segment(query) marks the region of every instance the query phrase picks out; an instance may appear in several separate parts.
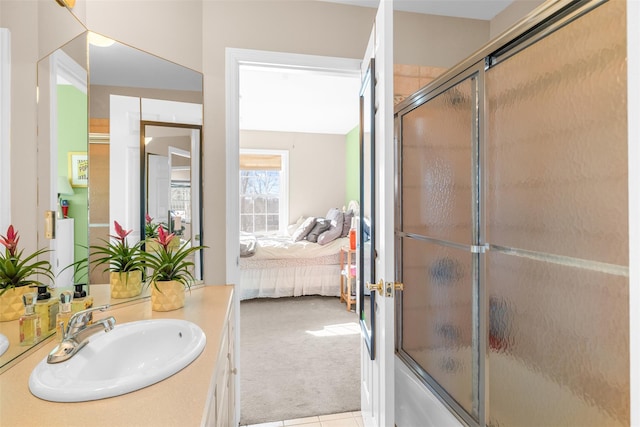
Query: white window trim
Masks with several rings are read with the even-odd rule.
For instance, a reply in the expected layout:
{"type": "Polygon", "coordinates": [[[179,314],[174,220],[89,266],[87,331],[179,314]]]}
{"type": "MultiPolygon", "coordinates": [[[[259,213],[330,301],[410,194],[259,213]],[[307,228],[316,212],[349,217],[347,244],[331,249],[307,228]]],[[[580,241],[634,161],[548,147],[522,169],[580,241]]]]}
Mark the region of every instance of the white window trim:
{"type": "Polygon", "coordinates": [[[258,149],[240,149],[239,153],[242,154],[269,155],[279,155],[281,158],[281,172],[280,195],[279,229],[279,233],[286,233],[289,222],[289,152],[286,150],[258,149]]]}

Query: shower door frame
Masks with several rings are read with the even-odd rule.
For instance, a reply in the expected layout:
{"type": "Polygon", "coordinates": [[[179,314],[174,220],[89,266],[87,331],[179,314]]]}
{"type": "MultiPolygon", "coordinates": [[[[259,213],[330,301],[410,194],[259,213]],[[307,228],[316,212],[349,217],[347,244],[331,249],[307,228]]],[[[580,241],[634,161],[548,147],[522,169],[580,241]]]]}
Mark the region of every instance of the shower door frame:
{"type": "Polygon", "coordinates": [[[403,108],[396,111],[395,117],[396,141],[396,221],[397,227],[395,235],[396,259],[396,276],[399,281],[404,282],[402,267],[403,258],[402,249],[402,238],[414,239],[460,250],[468,250],[471,256],[472,320],[472,341],[473,371],[477,374],[473,379],[473,388],[474,404],[478,413],[478,421],[469,414],[402,348],[402,297],[396,300],[396,350],[398,355],[423,382],[431,392],[435,394],[455,416],[468,425],[474,425],[485,417],[484,411],[485,391],[484,385],[485,357],[479,357],[486,352],[485,340],[480,339],[481,331],[485,330],[488,316],[480,297],[486,294],[482,278],[482,263],[479,255],[484,252],[484,234],[481,226],[481,192],[482,185],[480,165],[482,161],[480,148],[484,143],[484,63],[478,62],[454,77],[441,83],[403,108]],[[459,84],[468,80],[476,81],[471,96],[473,131],[470,140],[472,146],[471,201],[472,211],[469,212],[472,232],[471,245],[467,245],[409,233],[403,231],[402,212],[403,203],[401,194],[402,180],[402,116],[427,103],[459,84]]]}

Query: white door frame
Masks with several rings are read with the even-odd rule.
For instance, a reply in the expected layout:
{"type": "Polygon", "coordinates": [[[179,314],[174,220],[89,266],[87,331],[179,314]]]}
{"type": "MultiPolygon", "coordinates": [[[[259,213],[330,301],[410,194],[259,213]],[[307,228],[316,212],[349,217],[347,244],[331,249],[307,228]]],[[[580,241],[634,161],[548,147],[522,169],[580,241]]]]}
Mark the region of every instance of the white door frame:
{"type": "MultiPolygon", "coordinates": [[[[225,92],[226,96],[226,212],[226,283],[237,284],[240,276],[239,267],[239,236],[240,232],[239,215],[239,74],[241,64],[258,64],[338,73],[359,74],[361,60],[355,59],[266,51],[231,48],[226,48],[225,92]]],[[[235,291],[233,299],[235,325],[235,353],[236,357],[235,366],[241,369],[239,357],[240,351],[240,293],[235,291]]],[[[240,391],[239,376],[235,375],[235,380],[236,421],[240,420],[240,391]]]]}
{"type": "MultiPolygon", "coordinates": [[[[376,281],[395,282],[395,187],[393,77],[393,0],[385,0],[380,2],[369,42],[364,54],[363,69],[371,57],[375,58],[375,101],[377,109],[375,115],[375,178],[376,198],[374,207],[376,222],[374,227],[377,257],[375,264],[376,281]]],[[[365,339],[361,339],[361,395],[363,419],[366,427],[380,427],[395,425],[395,300],[393,291],[386,297],[386,292],[376,295],[375,324],[375,360],[370,359],[365,339]]]]}

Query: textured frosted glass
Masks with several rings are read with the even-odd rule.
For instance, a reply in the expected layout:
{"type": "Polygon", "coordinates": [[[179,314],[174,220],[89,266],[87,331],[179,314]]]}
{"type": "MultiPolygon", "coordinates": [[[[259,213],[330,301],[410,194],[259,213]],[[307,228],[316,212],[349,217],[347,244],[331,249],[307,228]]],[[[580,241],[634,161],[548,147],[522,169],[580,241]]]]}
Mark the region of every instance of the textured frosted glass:
{"type": "Polygon", "coordinates": [[[486,76],[488,99],[487,188],[488,240],[493,244],[624,265],[628,264],[626,89],[625,1],[611,1],[489,70],[486,76]]]}
{"type": "Polygon", "coordinates": [[[471,414],[473,406],[472,320],[471,253],[431,244],[417,240],[405,238],[402,242],[403,258],[403,281],[404,285],[402,319],[403,328],[402,333],[403,349],[447,391],[457,402],[471,414]]]}
{"type": "Polygon", "coordinates": [[[470,244],[472,238],[471,213],[472,127],[473,123],[471,93],[476,84],[476,80],[467,80],[449,89],[434,99],[418,107],[403,117],[402,169],[403,227],[404,231],[455,242],[470,244]]]}
{"type": "Polygon", "coordinates": [[[487,261],[486,275],[489,288],[489,400],[488,411],[491,425],[528,427],[551,426],[623,426],[629,424],[629,405],[628,278],[489,251],[487,261]]]}

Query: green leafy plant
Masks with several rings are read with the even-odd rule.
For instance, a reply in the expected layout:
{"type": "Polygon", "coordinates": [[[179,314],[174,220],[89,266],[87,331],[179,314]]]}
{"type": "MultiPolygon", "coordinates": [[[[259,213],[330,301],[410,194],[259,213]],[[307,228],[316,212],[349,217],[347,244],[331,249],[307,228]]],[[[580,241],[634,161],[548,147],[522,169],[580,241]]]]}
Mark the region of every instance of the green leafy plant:
{"type": "Polygon", "coordinates": [[[105,265],[104,271],[120,273],[135,271],[143,271],[145,259],[143,257],[143,252],[141,248],[143,242],[138,242],[132,245],[127,242],[126,238],[133,230],[124,230],[118,222],[114,220],[114,227],[117,235],[111,235],[112,240],[108,241],[104,239],[101,239],[104,245],[94,245],[90,246],[92,259],[91,263],[94,264],[94,268],[100,265],[105,265]]]}
{"type": "Polygon", "coordinates": [[[40,249],[28,255],[24,255],[24,250],[18,250],[19,235],[10,224],[5,236],[0,236],[0,242],[5,248],[4,254],[0,253],[0,295],[4,294],[8,289],[26,286],[49,286],[33,276],[41,275],[53,281],[54,277],[49,260],[38,260],[39,256],[48,252],[48,249],[40,249]]]}
{"type": "Polygon", "coordinates": [[[192,271],[194,263],[187,258],[198,250],[206,248],[203,246],[190,246],[188,241],[175,249],[170,246],[172,240],[177,237],[173,233],[169,234],[162,227],[158,227],[158,237],[154,240],[159,244],[157,249],[150,252],[143,253],[145,263],[149,270],[149,273],[146,279],[147,283],[153,283],[157,290],[158,288],[156,282],[161,281],[177,281],[188,289],[195,280],[192,271]]]}
{"type": "Polygon", "coordinates": [[[158,229],[160,224],[156,223],[153,222],[153,218],[150,217],[149,214],[145,214],[145,238],[157,238],[158,236],[158,229]]]}

